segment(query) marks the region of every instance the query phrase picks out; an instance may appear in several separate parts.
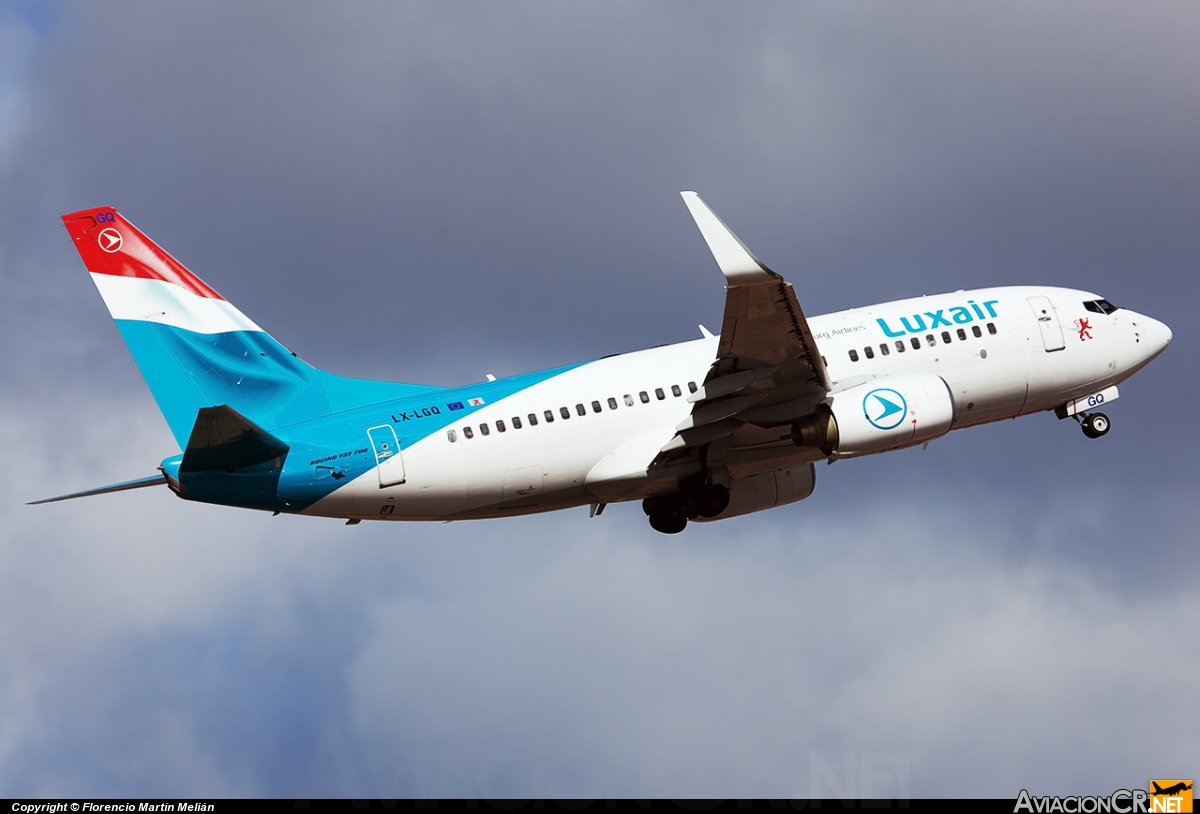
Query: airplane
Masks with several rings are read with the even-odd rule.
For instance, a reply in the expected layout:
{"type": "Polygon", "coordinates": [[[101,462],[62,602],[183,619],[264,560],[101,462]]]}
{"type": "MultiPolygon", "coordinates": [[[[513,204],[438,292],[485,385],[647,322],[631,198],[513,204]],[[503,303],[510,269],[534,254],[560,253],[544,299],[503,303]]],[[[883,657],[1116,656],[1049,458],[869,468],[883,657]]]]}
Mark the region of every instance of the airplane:
{"type": "Polygon", "coordinates": [[[1194,787],[1185,781],[1178,782],[1164,789],[1155,782],[1151,781],[1154,790],[1150,793],[1154,796],[1164,795],[1165,796],[1173,796],[1178,794],[1183,791],[1190,790],[1194,787]]]}
{"type": "Polygon", "coordinates": [[[1160,354],[1173,338],[1168,326],[1083,290],[1029,286],[988,288],[912,298],[806,318],[791,285],[757,258],[694,191],[681,195],[724,277],[726,294],[720,335],[701,327],[702,338],[521,375],[450,387],[345,378],[307,365],[109,206],[66,214],[62,219],[182,452],[163,459],[154,476],[34,502],[43,503],[162,484],[185,500],[283,513],[343,519],[351,526],[365,520],[451,521],[502,517],[588,506],[593,517],[611,503],[640,501],[652,528],[667,535],[683,531],[690,521],[717,521],[803,500],[814,492],[816,465],[923,445],[952,431],[1044,411],[1075,420],[1090,439],[1108,434],[1110,419],[1096,408],[1118,398],[1118,386],[1160,354]]]}

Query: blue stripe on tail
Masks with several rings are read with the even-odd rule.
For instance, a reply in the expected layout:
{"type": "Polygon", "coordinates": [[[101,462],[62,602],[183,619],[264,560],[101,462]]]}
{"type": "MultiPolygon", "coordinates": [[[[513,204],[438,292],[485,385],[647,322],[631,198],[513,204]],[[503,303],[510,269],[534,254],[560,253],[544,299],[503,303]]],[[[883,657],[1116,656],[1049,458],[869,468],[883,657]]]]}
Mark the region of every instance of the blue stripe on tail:
{"type": "Polygon", "coordinates": [[[202,334],[152,322],[117,319],[117,326],[181,449],[186,445],[200,408],[225,404],[263,428],[274,429],[371,404],[442,390],[438,387],[347,378],[326,373],[300,360],[265,332],[245,331],[211,334],[202,334]]]}

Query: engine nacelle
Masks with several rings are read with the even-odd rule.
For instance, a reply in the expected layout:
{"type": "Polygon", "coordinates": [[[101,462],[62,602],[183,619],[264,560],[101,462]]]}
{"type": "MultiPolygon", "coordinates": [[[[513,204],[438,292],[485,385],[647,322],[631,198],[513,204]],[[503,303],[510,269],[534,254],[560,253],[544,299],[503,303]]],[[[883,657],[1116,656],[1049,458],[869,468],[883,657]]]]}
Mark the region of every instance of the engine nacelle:
{"type": "Polygon", "coordinates": [[[943,378],[933,375],[906,375],[879,378],[849,390],[832,394],[815,414],[795,424],[793,436],[797,445],[817,448],[826,453],[845,457],[870,454],[923,443],[948,432],[955,415],[954,400],[943,378]]]}
{"type": "Polygon", "coordinates": [[[696,517],[694,522],[707,522],[751,513],[802,500],[810,496],[815,488],[815,467],[811,464],[802,464],[773,471],[730,479],[730,503],[718,516],[708,518],[696,517]]]}

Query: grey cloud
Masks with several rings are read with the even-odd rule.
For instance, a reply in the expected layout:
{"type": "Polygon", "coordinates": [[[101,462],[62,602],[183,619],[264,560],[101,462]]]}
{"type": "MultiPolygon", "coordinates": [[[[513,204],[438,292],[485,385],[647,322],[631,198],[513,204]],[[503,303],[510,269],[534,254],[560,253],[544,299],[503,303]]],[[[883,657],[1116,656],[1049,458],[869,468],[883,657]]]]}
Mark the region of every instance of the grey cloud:
{"type": "MultiPolygon", "coordinates": [[[[817,500],[761,517],[698,529],[682,541],[653,537],[632,508],[589,521],[579,512],[498,523],[347,528],[332,521],[272,518],[181,504],[162,491],[113,496],[103,502],[57,508],[55,516],[11,513],[5,535],[4,650],[13,661],[2,689],[7,744],[0,782],[15,793],[209,793],[298,795],[808,794],[821,789],[895,793],[897,761],[905,762],[913,794],[1010,794],[1020,786],[1067,793],[1194,760],[1195,748],[1180,730],[1165,735],[1150,710],[1194,711],[1195,658],[1180,645],[1200,621],[1190,587],[1126,594],[1052,549],[1011,556],[1011,540],[1024,532],[1010,494],[988,518],[937,494],[918,507],[885,499],[854,515],[817,500]],[[844,767],[876,762],[874,784],[844,767]],[[953,533],[930,533],[931,518],[953,533]]],[[[98,454],[107,447],[105,426],[85,441],[98,454]]],[[[26,441],[29,457],[50,457],[49,443],[26,441]]],[[[1059,522],[1044,508],[1030,523],[1059,522]]],[[[156,439],[133,445],[152,455],[156,439]]]]}
{"type": "Polygon", "coordinates": [[[365,4],[327,8],[234,4],[193,6],[64,4],[52,19],[0,12],[0,339],[0,440],[8,505],[0,511],[0,787],[13,794],[806,794],[905,766],[915,794],[1105,791],[1195,766],[1196,746],[1152,726],[1162,709],[1191,716],[1197,607],[1190,588],[1197,563],[1191,314],[1197,291],[1197,13],[1193,5],[1009,4],[1002,7],[754,4],[365,4]],[[955,434],[920,450],[821,468],[816,495],[804,504],[663,539],[650,535],[636,506],[493,523],[360,527],[187,505],[157,490],[37,508],[16,502],[147,474],[175,447],[56,218],[79,207],[112,203],[273,334],[314,363],[349,374],[454,384],[688,337],[720,320],[721,280],[675,193],[697,188],[759,255],[794,282],[809,313],[948,288],[1038,281],[1089,287],[1172,324],[1176,346],[1126,386],[1102,444],[1044,415],[955,434]]]}

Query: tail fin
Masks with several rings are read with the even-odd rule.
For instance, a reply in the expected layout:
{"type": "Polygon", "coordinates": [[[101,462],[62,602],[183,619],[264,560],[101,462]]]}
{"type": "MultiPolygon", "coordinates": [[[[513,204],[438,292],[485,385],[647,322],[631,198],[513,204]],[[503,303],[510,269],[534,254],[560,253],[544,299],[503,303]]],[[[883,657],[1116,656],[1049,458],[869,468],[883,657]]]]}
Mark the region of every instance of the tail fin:
{"type": "Polygon", "coordinates": [[[262,427],[276,428],[364,405],[438,389],[416,385],[349,379],[328,374],[304,363],[109,206],[64,215],[62,219],[181,449],[186,445],[200,409],[224,404],[262,427]]]}

